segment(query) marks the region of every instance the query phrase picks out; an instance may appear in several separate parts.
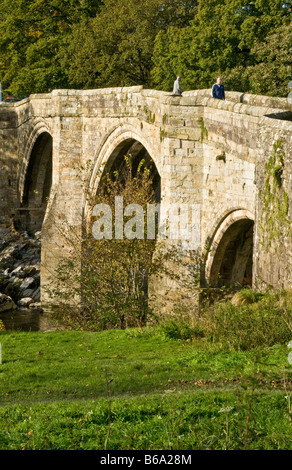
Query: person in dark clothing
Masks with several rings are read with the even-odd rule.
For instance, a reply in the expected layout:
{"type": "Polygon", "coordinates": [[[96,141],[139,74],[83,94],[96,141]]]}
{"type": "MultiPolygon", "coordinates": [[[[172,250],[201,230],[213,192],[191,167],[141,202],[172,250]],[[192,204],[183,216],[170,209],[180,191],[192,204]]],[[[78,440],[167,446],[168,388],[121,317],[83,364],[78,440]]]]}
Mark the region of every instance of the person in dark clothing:
{"type": "Polygon", "coordinates": [[[218,76],[217,81],[213,86],[211,92],[211,96],[214,98],[218,99],[225,100],[225,90],[224,86],[220,77],[219,78],[218,76]]]}

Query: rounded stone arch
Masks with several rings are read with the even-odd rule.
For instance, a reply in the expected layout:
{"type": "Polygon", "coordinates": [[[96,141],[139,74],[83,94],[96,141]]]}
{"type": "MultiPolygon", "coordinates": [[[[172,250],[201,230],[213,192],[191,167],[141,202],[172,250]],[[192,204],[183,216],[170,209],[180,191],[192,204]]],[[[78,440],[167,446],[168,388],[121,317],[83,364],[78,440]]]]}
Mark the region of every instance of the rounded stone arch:
{"type": "Polygon", "coordinates": [[[53,168],[52,148],[53,142],[50,130],[46,123],[41,120],[34,122],[34,127],[30,134],[25,147],[22,163],[20,169],[18,189],[20,206],[18,223],[19,227],[33,233],[41,229],[44,218],[51,189],[53,168]]]}
{"type": "MultiPolygon", "coordinates": [[[[157,154],[151,144],[142,133],[140,128],[131,125],[116,127],[109,133],[104,138],[96,151],[94,162],[89,184],[89,194],[93,196],[97,193],[98,188],[102,174],[108,168],[110,168],[117,158],[132,150],[138,154],[139,152],[144,150],[146,153],[154,163],[159,179],[161,178],[161,173],[160,162],[157,157],[157,154]]],[[[88,205],[86,199],[86,195],[84,195],[84,205],[83,203],[85,217],[87,218],[88,214],[88,205]]]]}
{"type": "Polygon", "coordinates": [[[138,142],[144,147],[149,155],[153,160],[159,174],[161,175],[160,163],[157,158],[150,142],[146,139],[139,128],[131,125],[121,126],[115,128],[111,133],[106,136],[97,150],[93,169],[90,181],[90,188],[94,194],[96,193],[100,178],[99,172],[102,168],[111,163],[116,157],[117,152],[121,149],[123,142],[129,141],[138,142]]]}
{"type": "Polygon", "coordinates": [[[235,209],[223,217],[214,232],[210,245],[206,251],[205,274],[205,279],[209,287],[217,287],[228,286],[238,283],[242,285],[251,285],[252,281],[253,238],[254,216],[249,210],[243,209],[235,209]]]}
{"type": "Polygon", "coordinates": [[[18,187],[20,202],[22,202],[24,190],[25,180],[30,159],[31,159],[32,152],[37,140],[41,135],[45,133],[49,134],[52,139],[52,134],[50,129],[48,125],[44,120],[39,119],[34,122],[33,128],[26,142],[25,149],[24,149],[22,161],[20,166],[18,182],[18,187]]]}

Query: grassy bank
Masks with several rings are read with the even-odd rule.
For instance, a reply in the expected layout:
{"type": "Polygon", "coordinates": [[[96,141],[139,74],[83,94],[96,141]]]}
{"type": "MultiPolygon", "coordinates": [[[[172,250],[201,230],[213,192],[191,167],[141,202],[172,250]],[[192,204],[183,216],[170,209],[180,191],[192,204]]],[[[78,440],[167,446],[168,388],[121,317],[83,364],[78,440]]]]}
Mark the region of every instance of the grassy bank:
{"type": "Polygon", "coordinates": [[[291,366],[287,360],[288,350],[285,344],[262,346],[248,350],[232,349],[219,342],[213,344],[208,338],[175,338],[169,325],[165,327],[97,332],[66,331],[44,333],[0,332],[3,362],[0,368],[0,449],[104,449],[107,433],[111,431],[106,449],[292,449],[290,401],[291,395],[291,366]]]}
{"type": "MultiPolygon", "coordinates": [[[[110,432],[107,450],[202,450],[248,449],[265,450],[291,449],[291,425],[287,416],[287,403],[282,392],[266,392],[252,396],[248,394],[237,395],[234,390],[200,390],[193,392],[179,392],[175,394],[154,394],[137,397],[114,399],[111,404],[110,432]]],[[[1,449],[46,450],[104,450],[108,427],[108,402],[104,399],[100,398],[95,400],[37,403],[32,406],[24,405],[11,405],[1,409],[1,449]]]]}

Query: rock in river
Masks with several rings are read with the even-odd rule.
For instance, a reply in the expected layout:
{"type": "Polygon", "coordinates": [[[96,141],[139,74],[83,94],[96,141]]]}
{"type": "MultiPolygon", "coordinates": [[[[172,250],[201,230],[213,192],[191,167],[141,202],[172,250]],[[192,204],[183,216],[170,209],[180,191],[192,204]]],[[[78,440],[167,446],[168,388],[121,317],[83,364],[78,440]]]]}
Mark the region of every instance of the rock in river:
{"type": "Polygon", "coordinates": [[[0,313],[3,312],[16,308],[16,306],[11,297],[5,294],[0,293],[0,313]]]}

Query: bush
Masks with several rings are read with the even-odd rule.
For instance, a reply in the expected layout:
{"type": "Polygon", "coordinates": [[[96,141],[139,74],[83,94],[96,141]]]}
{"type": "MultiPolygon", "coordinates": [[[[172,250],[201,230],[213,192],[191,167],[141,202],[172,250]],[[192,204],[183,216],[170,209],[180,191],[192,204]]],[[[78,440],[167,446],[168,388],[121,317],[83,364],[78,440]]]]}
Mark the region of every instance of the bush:
{"type": "MultiPolygon", "coordinates": [[[[122,197],[125,208],[134,203],[142,209],[145,221],[147,216],[147,205],[155,202],[155,172],[151,166],[152,162],[147,163],[143,160],[138,162],[128,154],[121,163],[118,171],[105,172],[101,175],[99,187],[96,196],[92,196],[84,184],[87,198],[89,220],[83,220],[82,235],[75,232],[74,228],[62,221],[60,229],[69,247],[70,255],[64,252],[65,256],[59,262],[51,287],[47,289],[52,299],[59,299],[56,308],[56,316],[64,326],[94,331],[115,328],[139,327],[145,325],[148,320],[153,318],[154,314],[149,304],[148,280],[151,276],[160,275],[164,270],[164,254],[154,253],[156,248],[156,238],[148,239],[145,233],[139,235],[133,230],[130,237],[125,236],[127,224],[133,220],[132,214],[122,218],[122,237],[115,237],[115,222],[116,196],[122,197]],[[93,231],[95,224],[105,229],[99,232],[103,237],[99,239],[93,231]],[[98,204],[103,208],[98,215],[93,211],[98,204]],[[112,217],[106,219],[104,211],[109,208],[112,217]],[[93,217],[98,217],[95,222],[93,217]],[[111,232],[109,236],[106,230],[111,232]]],[[[142,228],[146,231],[147,227],[142,228]]]]}
{"type": "Polygon", "coordinates": [[[197,325],[191,326],[187,321],[177,320],[173,319],[161,324],[160,328],[162,332],[166,338],[173,339],[190,340],[194,338],[203,337],[205,332],[197,325]]]}
{"type": "Polygon", "coordinates": [[[205,307],[201,312],[197,322],[198,327],[200,326],[209,340],[237,349],[250,349],[262,346],[271,346],[278,343],[285,344],[291,339],[292,333],[292,292],[288,291],[269,292],[264,295],[256,293],[251,290],[241,291],[242,297],[249,301],[243,304],[235,305],[231,301],[219,302],[211,306],[205,307]]]}

